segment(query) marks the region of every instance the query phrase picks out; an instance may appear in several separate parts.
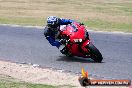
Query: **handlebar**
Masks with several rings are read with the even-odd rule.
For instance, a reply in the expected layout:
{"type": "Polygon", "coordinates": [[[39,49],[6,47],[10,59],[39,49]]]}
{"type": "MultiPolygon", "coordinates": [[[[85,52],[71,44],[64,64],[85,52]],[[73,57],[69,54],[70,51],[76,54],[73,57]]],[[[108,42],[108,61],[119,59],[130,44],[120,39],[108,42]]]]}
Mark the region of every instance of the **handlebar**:
{"type": "Polygon", "coordinates": [[[67,45],[70,40],[71,39],[66,40],[68,39],[60,39],[60,41],[59,42],[64,45],[67,45]]]}

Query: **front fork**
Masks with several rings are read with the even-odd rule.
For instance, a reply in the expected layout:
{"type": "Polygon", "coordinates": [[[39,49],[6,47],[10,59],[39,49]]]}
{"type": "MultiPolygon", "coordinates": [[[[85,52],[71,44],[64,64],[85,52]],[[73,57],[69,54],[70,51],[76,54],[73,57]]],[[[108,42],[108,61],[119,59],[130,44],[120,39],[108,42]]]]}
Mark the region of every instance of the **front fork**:
{"type": "Polygon", "coordinates": [[[90,44],[90,40],[86,39],[81,45],[81,49],[84,51],[81,53],[87,54],[89,52],[87,48],[85,47],[88,46],[90,44]]]}

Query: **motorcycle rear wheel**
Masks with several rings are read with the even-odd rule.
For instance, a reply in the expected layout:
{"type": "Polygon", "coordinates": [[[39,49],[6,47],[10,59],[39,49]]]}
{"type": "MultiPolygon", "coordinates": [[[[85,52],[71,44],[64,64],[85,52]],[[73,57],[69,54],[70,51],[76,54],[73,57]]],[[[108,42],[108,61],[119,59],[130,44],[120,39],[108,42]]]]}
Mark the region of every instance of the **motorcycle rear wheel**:
{"type": "Polygon", "coordinates": [[[91,59],[92,59],[96,62],[101,63],[103,59],[102,55],[98,49],[91,43],[88,45],[88,49],[90,50],[90,55],[91,59]]]}

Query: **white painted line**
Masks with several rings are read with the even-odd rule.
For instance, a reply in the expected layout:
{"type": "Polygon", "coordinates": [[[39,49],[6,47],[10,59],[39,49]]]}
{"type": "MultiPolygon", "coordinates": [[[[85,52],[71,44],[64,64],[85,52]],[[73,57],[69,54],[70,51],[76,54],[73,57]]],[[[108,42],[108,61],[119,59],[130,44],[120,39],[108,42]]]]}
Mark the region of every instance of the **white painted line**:
{"type": "Polygon", "coordinates": [[[45,27],[43,26],[26,26],[18,25],[6,24],[0,24],[0,26],[6,26],[15,27],[19,27],[32,28],[43,29],[45,27]]]}

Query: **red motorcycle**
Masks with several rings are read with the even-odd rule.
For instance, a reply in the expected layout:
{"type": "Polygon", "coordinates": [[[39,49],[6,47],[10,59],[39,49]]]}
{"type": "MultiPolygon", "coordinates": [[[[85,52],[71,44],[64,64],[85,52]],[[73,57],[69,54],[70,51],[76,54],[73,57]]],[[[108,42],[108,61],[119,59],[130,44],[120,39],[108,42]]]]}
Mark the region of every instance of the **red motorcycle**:
{"type": "Polygon", "coordinates": [[[65,40],[65,42],[63,42],[63,45],[65,45],[65,47],[69,50],[70,56],[76,56],[86,58],[90,58],[94,60],[96,62],[101,62],[103,58],[99,50],[90,42],[89,35],[84,25],[81,24],[76,22],[72,22],[74,23],[67,25],[61,29],[62,30],[60,33],[61,40],[59,41],[65,40]]]}

